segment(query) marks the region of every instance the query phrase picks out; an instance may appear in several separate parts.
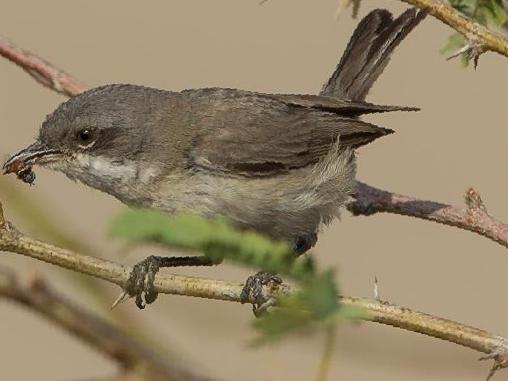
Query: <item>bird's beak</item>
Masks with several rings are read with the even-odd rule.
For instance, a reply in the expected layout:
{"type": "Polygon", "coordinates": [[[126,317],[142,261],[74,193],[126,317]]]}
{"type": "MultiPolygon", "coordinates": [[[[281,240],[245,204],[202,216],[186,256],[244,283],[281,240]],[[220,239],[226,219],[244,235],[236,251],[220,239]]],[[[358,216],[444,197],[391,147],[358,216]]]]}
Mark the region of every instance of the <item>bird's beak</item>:
{"type": "Polygon", "coordinates": [[[39,142],[36,142],[9,158],[3,165],[3,174],[16,173],[26,168],[29,168],[35,164],[38,163],[42,164],[53,160],[62,153],[61,150],[51,149],[39,142]]]}

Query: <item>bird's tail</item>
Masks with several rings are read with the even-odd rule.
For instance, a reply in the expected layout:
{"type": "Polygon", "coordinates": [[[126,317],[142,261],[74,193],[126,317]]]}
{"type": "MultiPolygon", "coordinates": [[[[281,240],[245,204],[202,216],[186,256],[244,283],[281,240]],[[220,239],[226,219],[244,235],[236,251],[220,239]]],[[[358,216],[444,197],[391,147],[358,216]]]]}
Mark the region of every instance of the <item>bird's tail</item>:
{"type": "Polygon", "coordinates": [[[426,16],[426,12],[411,7],[394,20],[390,12],[383,9],[376,9],[363,18],[355,30],[337,67],[329,80],[324,86],[320,94],[326,96],[336,97],[359,101],[364,100],[368,92],[387,64],[394,49],[420,22],[426,16]]]}

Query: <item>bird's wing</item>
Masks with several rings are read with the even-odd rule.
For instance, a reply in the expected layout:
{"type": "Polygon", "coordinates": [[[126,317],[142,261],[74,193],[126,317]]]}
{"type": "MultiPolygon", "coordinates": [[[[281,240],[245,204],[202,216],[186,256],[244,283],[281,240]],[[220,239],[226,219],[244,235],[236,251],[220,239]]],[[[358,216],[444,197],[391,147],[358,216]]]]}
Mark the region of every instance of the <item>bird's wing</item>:
{"type": "Polygon", "coordinates": [[[342,116],[357,117],[364,114],[377,113],[396,111],[418,111],[420,108],[406,106],[384,105],[379,105],[370,103],[363,101],[357,101],[319,95],[305,95],[282,94],[278,95],[266,95],[289,105],[318,109],[338,114],[342,116]]]}
{"type": "MultiPolygon", "coordinates": [[[[208,90],[201,96],[193,95],[194,100],[203,99],[202,107],[194,122],[204,127],[199,137],[194,140],[190,156],[195,165],[214,171],[225,172],[232,175],[251,176],[270,176],[306,166],[317,162],[324,157],[339,138],[341,147],[357,147],[368,143],[381,136],[391,133],[392,131],[364,122],[352,117],[340,115],[337,111],[341,109],[340,100],[335,104],[324,97],[302,96],[285,96],[269,95],[222,89],[208,90]],[[320,99],[322,103],[331,102],[325,107],[317,107],[314,99],[320,99]],[[334,109],[334,113],[324,109],[334,109]]],[[[352,109],[349,102],[346,109],[352,109]]]]}

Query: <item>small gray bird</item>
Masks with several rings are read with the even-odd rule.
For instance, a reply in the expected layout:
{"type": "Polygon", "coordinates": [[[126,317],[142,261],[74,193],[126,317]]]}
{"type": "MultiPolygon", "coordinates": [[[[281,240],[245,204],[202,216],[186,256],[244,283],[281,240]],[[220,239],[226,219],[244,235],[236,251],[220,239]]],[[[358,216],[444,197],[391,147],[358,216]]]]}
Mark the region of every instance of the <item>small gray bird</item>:
{"type": "MultiPolygon", "coordinates": [[[[33,182],[32,165],[39,165],[63,172],[68,177],[114,196],[129,206],[159,209],[166,212],[192,212],[208,217],[219,215],[226,217],[235,227],[250,229],[291,244],[296,254],[301,254],[316,244],[319,227],[333,220],[352,194],[355,180],[355,149],[394,131],[358,120],[363,114],[416,109],[408,107],[374,105],[363,101],[369,90],[387,64],[394,49],[425,16],[424,12],[411,8],[394,20],[387,10],[378,9],[370,13],[359,23],[335,71],[319,95],[266,94],[226,88],[197,89],[174,92],[132,85],[108,85],[92,89],[72,98],[58,107],[43,123],[36,142],[13,156],[3,166],[5,173],[15,173],[25,182],[33,182]]],[[[160,267],[213,264],[202,257],[182,257],[172,258],[150,257],[135,266],[126,290],[140,308],[146,303],[152,303],[157,296],[153,286],[154,274],[160,267]]]]}

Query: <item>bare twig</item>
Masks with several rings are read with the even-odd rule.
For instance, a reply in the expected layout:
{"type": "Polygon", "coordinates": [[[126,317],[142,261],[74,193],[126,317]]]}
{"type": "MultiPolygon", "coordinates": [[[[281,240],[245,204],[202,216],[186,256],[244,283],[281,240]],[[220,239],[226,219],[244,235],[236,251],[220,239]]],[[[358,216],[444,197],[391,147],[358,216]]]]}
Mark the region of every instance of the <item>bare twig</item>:
{"type": "Polygon", "coordinates": [[[508,225],[498,221],[488,214],[478,193],[472,188],[466,192],[466,208],[460,208],[436,202],[419,199],[382,190],[357,181],[356,187],[355,200],[347,206],[354,215],[361,215],[368,216],[377,213],[384,212],[410,216],[443,224],[474,232],[490,239],[508,248],[508,225]]]}
{"type": "Polygon", "coordinates": [[[508,40],[503,36],[490,30],[484,26],[472,20],[452,7],[447,1],[439,0],[401,0],[405,2],[423,9],[455,30],[464,36],[467,42],[468,47],[467,52],[476,64],[479,56],[486,51],[492,51],[508,57],[508,40]]]}
{"type": "Polygon", "coordinates": [[[205,380],[203,378],[193,375],[169,362],[161,359],[154,353],[126,335],[112,324],[62,297],[49,287],[41,278],[33,277],[27,282],[23,282],[10,271],[0,267],[0,296],[11,300],[35,311],[86,342],[96,349],[117,362],[128,372],[137,372],[146,380],[154,381],[159,380],[190,381],[205,380]]]}
{"type": "MultiPolygon", "coordinates": [[[[365,309],[369,314],[362,319],[388,325],[423,334],[465,346],[494,357],[496,368],[508,366],[508,340],[504,338],[476,328],[390,304],[371,299],[342,297],[341,302],[346,305],[359,307],[365,309]]],[[[19,232],[11,224],[6,223],[0,231],[0,251],[6,251],[27,256],[72,270],[93,276],[124,287],[128,279],[131,269],[122,265],[99,258],[84,255],[54,246],[31,238],[19,232]]],[[[158,292],[168,294],[181,295],[236,302],[241,302],[241,296],[243,285],[219,280],[182,276],[172,274],[164,275],[158,274],[155,279],[155,287],[158,292]]],[[[286,285],[277,292],[292,292],[286,285]]]]}
{"type": "Polygon", "coordinates": [[[69,96],[73,96],[81,92],[86,89],[85,85],[68,74],[54,66],[45,60],[27,50],[22,49],[17,47],[5,38],[0,37],[0,55],[6,58],[22,68],[38,82],[47,87],[61,94],[69,96]]]}
{"type": "Polygon", "coordinates": [[[319,381],[325,381],[330,371],[333,355],[335,345],[336,335],[336,324],[330,324],[325,330],[325,339],[324,337],[325,344],[322,355],[319,365],[316,380],[319,381]]]}

